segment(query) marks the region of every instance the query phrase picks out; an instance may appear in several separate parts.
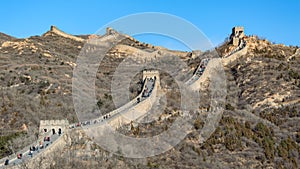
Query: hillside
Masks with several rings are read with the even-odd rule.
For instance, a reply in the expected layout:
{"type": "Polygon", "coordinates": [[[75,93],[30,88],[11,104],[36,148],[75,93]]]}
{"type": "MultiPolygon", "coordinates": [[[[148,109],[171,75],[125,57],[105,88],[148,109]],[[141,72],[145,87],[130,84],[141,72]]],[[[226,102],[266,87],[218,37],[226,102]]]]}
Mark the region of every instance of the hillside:
{"type": "MultiPolygon", "coordinates": [[[[17,133],[21,133],[26,132],[25,136],[15,140],[16,144],[12,143],[17,149],[30,143],[36,138],[39,121],[43,119],[67,119],[71,123],[76,122],[77,120],[73,105],[72,96],[72,76],[77,57],[83,47],[84,41],[90,36],[75,36],[67,34],[53,26],[43,36],[34,36],[23,39],[17,39],[4,36],[0,49],[0,74],[1,116],[1,127],[0,131],[2,135],[9,138],[17,133]]],[[[96,90],[98,105],[102,113],[106,113],[116,108],[111,100],[110,89],[110,82],[117,66],[125,57],[138,51],[153,52],[156,48],[151,45],[142,43],[130,37],[121,42],[114,48],[109,51],[99,66],[102,68],[97,71],[96,90]],[[132,49],[130,53],[128,49],[132,49]]],[[[140,84],[139,76],[136,76],[131,87],[132,97],[138,93],[140,84]]],[[[9,153],[5,148],[3,155],[9,153]]]]}
{"type": "MultiPolygon", "coordinates": [[[[226,109],[216,130],[206,142],[200,143],[198,139],[199,132],[202,128],[207,115],[201,111],[197,112],[194,119],[194,128],[179,145],[160,155],[143,159],[130,159],[114,155],[104,150],[91,141],[84,133],[74,133],[70,136],[73,143],[56,153],[54,168],[80,168],[84,166],[90,168],[95,168],[101,164],[101,168],[265,168],[299,168],[300,164],[300,123],[300,56],[298,47],[270,43],[269,41],[255,36],[246,36],[247,54],[242,56],[235,60],[224,64],[227,81],[227,88],[226,109]]],[[[93,36],[87,35],[81,35],[75,36],[67,34],[55,27],[51,27],[49,31],[41,36],[34,36],[23,39],[17,39],[1,33],[0,38],[0,83],[1,143],[1,157],[11,154],[13,150],[17,150],[32,142],[37,137],[39,121],[43,119],[67,119],[72,123],[77,121],[72,98],[72,77],[77,57],[84,46],[86,40],[93,36]]],[[[164,57],[168,52],[178,56],[187,63],[190,69],[181,71],[191,76],[200,62],[200,56],[205,57],[217,54],[213,52],[187,52],[173,51],[140,42],[131,37],[127,37],[108,52],[100,65],[96,77],[96,96],[98,100],[97,104],[103,114],[115,109],[110,91],[112,78],[119,64],[131,54],[133,62],[137,64],[146,59],[153,59],[157,56],[164,57]]],[[[178,87],[170,75],[165,72],[161,72],[161,85],[166,93],[167,103],[161,103],[167,105],[162,115],[154,122],[147,124],[141,124],[133,127],[130,124],[119,129],[119,132],[132,137],[144,137],[157,134],[169,128],[172,123],[181,112],[176,110],[176,104],[180,98],[178,87]],[[168,92],[167,88],[172,88],[173,92],[168,92]]],[[[210,100],[208,86],[204,86],[200,93],[201,98],[200,109],[209,109],[210,100]]],[[[131,81],[130,92],[133,99],[141,90],[140,72],[131,81]]],[[[236,48],[228,41],[215,49],[221,57],[226,55],[236,48]]]]}
{"type": "Polygon", "coordinates": [[[10,41],[15,39],[15,38],[6,34],[0,32],[0,44],[1,44],[6,41],[10,41]]]}

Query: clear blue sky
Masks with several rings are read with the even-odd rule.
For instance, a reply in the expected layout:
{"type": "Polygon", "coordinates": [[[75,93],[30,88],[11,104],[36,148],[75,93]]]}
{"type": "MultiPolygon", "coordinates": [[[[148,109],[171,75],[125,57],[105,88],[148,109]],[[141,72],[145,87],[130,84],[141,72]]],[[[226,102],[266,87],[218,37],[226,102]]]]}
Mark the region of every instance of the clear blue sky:
{"type": "MultiPolygon", "coordinates": [[[[51,25],[55,25],[67,33],[76,34],[91,34],[96,32],[99,28],[112,21],[126,15],[142,12],[160,12],[169,13],[183,18],[191,22],[204,32],[214,45],[220,44],[230,33],[232,27],[236,25],[244,26],[246,34],[255,34],[268,39],[273,42],[300,46],[300,0],[276,0],[270,1],[257,0],[249,1],[232,0],[228,1],[200,0],[151,0],[146,1],[136,0],[130,0],[126,1],[118,0],[78,1],[80,0],[65,1],[61,0],[41,1],[28,0],[28,1],[11,0],[9,1],[1,1],[1,8],[0,13],[1,17],[0,28],[1,32],[17,37],[28,37],[34,35],[40,35],[48,30],[51,25]]],[[[181,49],[180,45],[171,42],[163,38],[159,40],[152,37],[137,37],[143,40],[158,45],[163,45],[168,47],[181,49]]]]}

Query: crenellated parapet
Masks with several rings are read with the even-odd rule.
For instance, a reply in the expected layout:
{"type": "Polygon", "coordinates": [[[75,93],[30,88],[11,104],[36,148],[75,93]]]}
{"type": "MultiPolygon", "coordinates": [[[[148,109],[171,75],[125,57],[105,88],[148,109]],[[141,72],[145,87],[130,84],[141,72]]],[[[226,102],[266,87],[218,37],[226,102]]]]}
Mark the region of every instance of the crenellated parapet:
{"type": "Polygon", "coordinates": [[[156,84],[159,89],[160,87],[160,80],[159,71],[157,70],[144,70],[143,73],[143,80],[145,80],[147,78],[151,78],[155,79],[157,84],[156,84]]]}
{"type": "Polygon", "coordinates": [[[52,132],[52,134],[58,134],[59,130],[60,132],[64,132],[67,128],[69,125],[69,124],[68,120],[42,120],[40,121],[39,132],[39,137],[43,137],[46,133],[52,132]]]}

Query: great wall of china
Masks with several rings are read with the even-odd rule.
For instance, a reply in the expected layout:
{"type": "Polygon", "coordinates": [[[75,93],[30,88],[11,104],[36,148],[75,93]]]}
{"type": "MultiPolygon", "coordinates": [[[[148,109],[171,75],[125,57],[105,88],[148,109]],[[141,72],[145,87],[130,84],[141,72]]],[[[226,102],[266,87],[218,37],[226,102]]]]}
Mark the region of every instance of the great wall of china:
{"type": "MultiPolygon", "coordinates": [[[[142,91],[137,97],[119,108],[100,117],[99,118],[74,124],[70,124],[65,120],[46,120],[40,122],[39,135],[39,140],[38,140],[30,145],[40,145],[40,140],[46,136],[52,137],[54,135],[58,137],[51,139],[48,145],[44,145],[44,150],[40,149],[40,153],[35,154],[33,157],[22,160],[16,163],[16,154],[22,153],[23,155],[27,154],[30,146],[26,147],[21,151],[0,160],[0,168],[4,167],[5,160],[9,159],[9,165],[6,167],[18,168],[22,168],[22,164],[26,163],[28,165],[34,168],[40,164],[35,163],[36,159],[46,158],[56,150],[68,144],[69,140],[67,133],[73,130],[89,127],[97,127],[104,123],[107,123],[114,128],[117,128],[123,125],[131,122],[144,116],[151,108],[156,99],[160,89],[160,80],[158,71],[143,71],[143,79],[144,83],[142,91]],[[143,93],[146,87],[151,90],[148,96],[143,98],[143,93]],[[61,131],[60,135],[56,132],[61,131]]],[[[232,37],[232,43],[238,47],[228,55],[222,58],[218,58],[202,60],[194,74],[186,83],[191,89],[195,91],[199,90],[200,84],[207,80],[213,72],[217,64],[222,63],[226,65],[247,53],[247,47],[246,42],[244,39],[244,30],[240,27],[237,29],[233,29],[232,37]]],[[[83,39],[61,32],[56,27],[51,27],[51,31],[58,34],[58,35],[78,41],[83,41],[83,39]]],[[[109,37],[112,34],[107,33],[109,37]]],[[[46,34],[43,36],[47,36],[47,32],[46,34]]]]}
{"type": "Polygon", "coordinates": [[[48,36],[52,34],[53,33],[66,38],[71,39],[75,41],[84,42],[85,40],[79,37],[74,36],[66,33],[60,30],[56,27],[55,26],[51,26],[50,31],[49,31],[42,35],[44,36],[48,36]]]}

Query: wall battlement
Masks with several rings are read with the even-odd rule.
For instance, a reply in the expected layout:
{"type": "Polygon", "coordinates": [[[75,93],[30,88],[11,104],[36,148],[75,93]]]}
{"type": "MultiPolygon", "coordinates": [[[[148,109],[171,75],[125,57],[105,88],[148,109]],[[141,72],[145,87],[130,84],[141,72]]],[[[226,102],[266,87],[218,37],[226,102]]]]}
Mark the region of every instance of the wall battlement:
{"type": "Polygon", "coordinates": [[[54,125],[67,125],[70,123],[66,120],[40,120],[40,126],[44,126],[51,125],[49,126],[54,125]]]}

